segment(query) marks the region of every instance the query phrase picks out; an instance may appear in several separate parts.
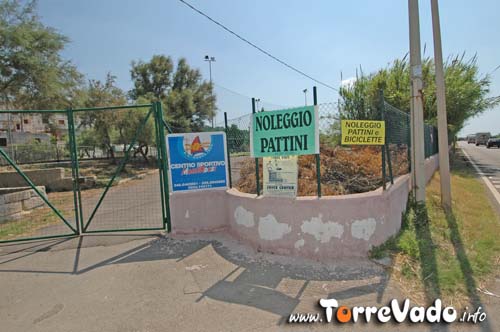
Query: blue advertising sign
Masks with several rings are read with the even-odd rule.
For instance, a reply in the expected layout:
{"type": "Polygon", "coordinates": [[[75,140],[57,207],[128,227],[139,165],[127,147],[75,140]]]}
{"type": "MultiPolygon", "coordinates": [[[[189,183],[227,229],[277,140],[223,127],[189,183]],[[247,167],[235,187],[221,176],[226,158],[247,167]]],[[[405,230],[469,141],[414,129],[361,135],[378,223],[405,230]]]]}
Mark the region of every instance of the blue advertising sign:
{"type": "Polygon", "coordinates": [[[171,188],[172,192],[176,192],[196,190],[227,188],[228,179],[227,158],[225,132],[201,132],[195,133],[171,134],[167,135],[167,147],[171,188]]]}

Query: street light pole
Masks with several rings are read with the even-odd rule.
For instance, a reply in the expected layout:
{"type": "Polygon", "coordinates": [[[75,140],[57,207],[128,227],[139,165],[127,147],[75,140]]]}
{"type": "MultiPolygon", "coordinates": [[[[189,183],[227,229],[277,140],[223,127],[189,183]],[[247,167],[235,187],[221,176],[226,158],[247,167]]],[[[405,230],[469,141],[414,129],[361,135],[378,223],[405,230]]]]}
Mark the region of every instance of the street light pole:
{"type": "MultiPolygon", "coordinates": [[[[204,60],[209,62],[209,75],[210,83],[212,86],[212,76],[211,63],[216,61],[215,57],[210,56],[206,55],[205,54],[204,60]]],[[[212,116],[211,122],[212,124],[212,128],[214,128],[214,116],[212,116]]],[[[212,87],[213,89],[213,86],[212,87]]]]}
{"type": "Polygon", "coordinates": [[[423,86],[420,41],[419,16],[418,0],[408,0],[409,16],[409,31],[410,53],[411,96],[411,100],[413,113],[412,117],[413,121],[412,132],[414,145],[412,147],[413,162],[414,168],[413,173],[414,177],[415,197],[416,201],[420,203],[425,203],[425,189],[426,184],[425,173],[424,131],[423,99],[422,92],[423,86]]]}
{"type": "Polygon", "coordinates": [[[447,120],[445,87],[443,63],[441,37],[441,36],[438,0],[431,0],[432,21],[433,29],[435,74],[437,109],[438,131],[439,157],[439,162],[441,193],[441,204],[445,210],[451,210],[451,185],[448,144],[448,137],[447,120]]]}
{"type": "Polygon", "coordinates": [[[307,89],[304,89],[303,91],[305,99],[305,106],[307,106],[307,89]]]}

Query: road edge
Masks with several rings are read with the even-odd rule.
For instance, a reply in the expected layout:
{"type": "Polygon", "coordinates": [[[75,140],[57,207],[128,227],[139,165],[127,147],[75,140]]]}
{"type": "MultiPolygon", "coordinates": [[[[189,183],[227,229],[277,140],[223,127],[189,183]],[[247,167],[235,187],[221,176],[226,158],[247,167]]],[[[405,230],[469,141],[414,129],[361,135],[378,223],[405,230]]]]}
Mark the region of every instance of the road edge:
{"type": "Polygon", "coordinates": [[[499,212],[500,214],[500,194],[486,176],[480,169],[473,160],[467,152],[461,146],[460,148],[461,150],[474,168],[489,190],[490,194],[489,196],[491,196],[496,202],[496,208],[499,212]]]}

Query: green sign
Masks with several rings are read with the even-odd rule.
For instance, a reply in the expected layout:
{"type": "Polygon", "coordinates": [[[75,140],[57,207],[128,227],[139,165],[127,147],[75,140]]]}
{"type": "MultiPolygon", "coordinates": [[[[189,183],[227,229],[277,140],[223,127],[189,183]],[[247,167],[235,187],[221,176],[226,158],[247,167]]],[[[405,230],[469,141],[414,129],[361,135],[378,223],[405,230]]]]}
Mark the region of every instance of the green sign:
{"type": "Polygon", "coordinates": [[[254,113],[252,119],[250,143],[252,157],[265,157],[314,154],[319,153],[319,136],[317,107],[313,106],[304,106],[304,107],[275,111],[254,113]]]}

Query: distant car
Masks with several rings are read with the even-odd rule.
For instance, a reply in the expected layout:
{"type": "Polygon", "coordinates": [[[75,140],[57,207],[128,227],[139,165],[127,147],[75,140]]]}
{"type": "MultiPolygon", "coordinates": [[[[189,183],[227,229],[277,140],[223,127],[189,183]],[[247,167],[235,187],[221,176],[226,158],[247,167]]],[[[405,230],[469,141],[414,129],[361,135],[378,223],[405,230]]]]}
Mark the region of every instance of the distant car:
{"type": "Polygon", "coordinates": [[[475,142],[476,146],[482,145],[486,145],[491,136],[491,134],[489,133],[477,133],[475,136],[475,142]]]}
{"type": "Polygon", "coordinates": [[[487,142],[486,147],[488,148],[495,147],[500,148],[500,138],[490,138],[487,142]]]}
{"type": "Polygon", "coordinates": [[[470,144],[475,144],[475,139],[476,135],[475,134],[473,135],[468,135],[467,138],[467,143],[470,144]]]}

